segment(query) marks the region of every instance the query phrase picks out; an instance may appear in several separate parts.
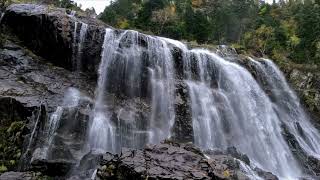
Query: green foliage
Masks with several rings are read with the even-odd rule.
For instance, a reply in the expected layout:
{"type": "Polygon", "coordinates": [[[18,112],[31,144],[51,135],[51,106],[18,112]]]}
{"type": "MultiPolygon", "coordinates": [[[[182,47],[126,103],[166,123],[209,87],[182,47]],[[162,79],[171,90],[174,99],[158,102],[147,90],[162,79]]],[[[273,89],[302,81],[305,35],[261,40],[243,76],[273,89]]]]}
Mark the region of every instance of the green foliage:
{"type": "Polygon", "coordinates": [[[309,1],[293,0],[270,4],[260,0],[156,0],[114,0],[105,10],[101,15],[101,19],[113,26],[125,29],[129,28],[152,32],[157,35],[165,36],[181,40],[196,41],[200,43],[223,44],[237,44],[242,50],[246,50],[257,55],[273,57],[283,60],[291,59],[293,61],[300,63],[320,63],[320,1],[309,1]]]}
{"type": "Polygon", "coordinates": [[[265,25],[261,25],[259,28],[251,32],[246,33],[244,37],[245,46],[250,49],[253,49],[260,52],[262,54],[260,55],[265,55],[268,51],[272,49],[275,34],[274,33],[274,28],[265,25]]]}
{"type": "Polygon", "coordinates": [[[2,164],[0,167],[0,173],[2,173],[8,171],[7,167],[2,164]]]}

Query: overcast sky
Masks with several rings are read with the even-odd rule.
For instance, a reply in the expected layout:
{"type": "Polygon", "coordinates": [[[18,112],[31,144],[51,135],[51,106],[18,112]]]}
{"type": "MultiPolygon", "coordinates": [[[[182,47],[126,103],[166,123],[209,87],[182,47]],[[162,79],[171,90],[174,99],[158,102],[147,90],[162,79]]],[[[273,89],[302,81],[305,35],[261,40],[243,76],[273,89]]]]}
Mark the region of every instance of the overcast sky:
{"type": "Polygon", "coordinates": [[[96,11],[97,14],[101,13],[110,2],[110,0],[74,0],[78,5],[81,4],[83,10],[84,9],[94,7],[96,11]]]}
{"type": "MultiPolygon", "coordinates": [[[[82,5],[82,9],[84,9],[94,7],[96,11],[97,14],[101,13],[110,2],[110,0],[73,0],[77,3],[82,5]]],[[[274,1],[272,0],[267,0],[267,2],[271,3],[274,1]]]]}

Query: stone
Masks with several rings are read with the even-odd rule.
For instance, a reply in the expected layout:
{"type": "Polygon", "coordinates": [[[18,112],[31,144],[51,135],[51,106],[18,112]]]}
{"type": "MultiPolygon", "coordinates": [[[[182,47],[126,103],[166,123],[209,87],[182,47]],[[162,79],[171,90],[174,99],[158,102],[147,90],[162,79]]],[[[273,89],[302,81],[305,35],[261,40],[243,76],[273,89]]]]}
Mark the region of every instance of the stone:
{"type": "MultiPolygon", "coordinates": [[[[249,179],[240,169],[238,160],[228,155],[215,155],[213,154],[206,156],[197,148],[190,144],[181,144],[170,141],[165,141],[160,144],[154,145],[147,145],[143,150],[123,149],[119,156],[113,156],[108,154],[103,158],[97,172],[97,180],[110,179],[169,179],[249,179]]],[[[269,180],[277,180],[277,177],[269,173],[261,171],[258,172],[265,177],[270,177],[269,180]]]]}
{"type": "Polygon", "coordinates": [[[7,172],[5,173],[0,176],[0,180],[35,180],[35,178],[33,174],[28,172],[7,172]]]}

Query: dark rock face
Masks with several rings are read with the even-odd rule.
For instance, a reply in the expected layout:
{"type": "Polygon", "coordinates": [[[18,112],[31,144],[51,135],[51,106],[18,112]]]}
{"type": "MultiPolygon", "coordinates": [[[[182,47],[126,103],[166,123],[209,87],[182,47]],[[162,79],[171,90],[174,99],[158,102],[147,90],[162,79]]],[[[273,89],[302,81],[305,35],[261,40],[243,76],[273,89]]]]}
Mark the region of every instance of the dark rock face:
{"type": "Polygon", "coordinates": [[[186,83],[181,80],[182,81],[177,81],[176,87],[175,98],[175,110],[176,112],[175,123],[173,127],[174,133],[173,138],[175,141],[182,142],[193,142],[193,130],[192,123],[191,104],[190,99],[188,93],[188,89],[186,83]]]}
{"type": "MultiPolygon", "coordinates": [[[[0,74],[1,72],[0,82],[1,86],[0,91],[0,117],[1,135],[6,138],[1,139],[1,153],[0,151],[2,169],[6,170],[17,170],[20,163],[19,169],[31,169],[29,162],[33,157],[33,164],[36,168],[45,164],[41,159],[33,156],[33,151],[38,148],[41,148],[41,144],[45,141],[45,126],[51,114],[62,101],[64,93],[69,87],[77,87],[85,92],[92,93],[95,86],[95,83],[82,76],[70,72],[61,68],[54,67],[51,65],[43,63],[42,59],[13,43],[8,41],[0,51],[0,74]]],[[[84,111],[72,111],[77,114],[81,123],[76,123],[75,129],[70,131],[70,135],[78,136],[83,135],[77,139],[80,139],[84,137],[87,126],[84,121],[89,118],[84,111]]],[[[81,149],[75,144],[80,142],[70,141],[70,136],[65,136],[65,139],[60,140],[55,149],[66,150],[81,149]]],[[[48,162],[46,166],[55,167],[64,167],[61,169],[66,169],[70,168],[68,164],[75,163],[67,157],[60,157],[63,159],[48,162]]],[[[73,122],[68,121],[66,116],[64,123],[62,120],[61,128],[68,126],[73,122]]],[[[58,150],[54,153],[62,154],[58,150]]]]}
{"type": "Polygon", "coordinates": [[[310,70],[306,67],[296,68],[292,68],[288,66],[282,68],[284,71],[286,75],[288,80],[291,84],[292,86],[298,94],[306,108],[311,114],[318,124],[320,124],[320,73],[318,70],[314,70],[314,68],[310,70]]]}
{"type": "MultiPolygon", "coordinates": [[[[72,69],[72,58],[74,37],[73,34],[76,22],[80,21],[68,14],[65,9],[51,8],[47,6],[31,4],[15,4],[8,7],[2,20],[2,23],[5,29],[9,30],[18,36],[24,43],[28,47],[34,52],[56,65],[61,66],[68,69],[72,69]]],[[[85,54],[83,55],[82,62],[83,71],[90,73],[94,73],[97,64],[99,64],[104,32],[104,24],[93,19],[83,21],[92,23],[89,26],[86,40],[84,46],[85,54]]]]}
{"type": "MultiPolygon", "coordinates": [[[[168,142],[157,145],[148,145],[144,150],[139,150],[123,149],[120,156],[108,154],[104,155],[101,165],[97,172],[97,179],[174,179],[249,179],[246,175],[240,171],[239,162],[230,156],[224,155],[209,155],[209,159],[205,157],[205,156],[201,151],[190,144],[176,144],[171,142],[168,142]]],[[[271,179],[276,180],[276,177],[270,175],[271,179]]]]}
{"type": "Polygon", "coordinates": [[[29,4],[23,4],[19,5],[13,5],[7,8],[6,14],[3,18],[3,23],[8,27],[24,41],[26,45],[32,49],[35,52],[43,57],[56,63],[55,64],[70,68],[72,49],[71,50],[72,35],[68,32],[71,32],[71,28],[70,24],[69,19],[64,10],[65,9],[61,9],[50,12],[51,11],[48,7],[29,4]]]}
{"type": "Polygon", "coordinates": [[[33,108],[24,107],[24,105],[12,98],[8,97],[0,97],[0,137],[1,135],[0,142],[0,171],[11,170],[15,170],[19,162],[22,152],[24,137],[28,132],[27,124],[29,119],[32,115],[33,108]]]}

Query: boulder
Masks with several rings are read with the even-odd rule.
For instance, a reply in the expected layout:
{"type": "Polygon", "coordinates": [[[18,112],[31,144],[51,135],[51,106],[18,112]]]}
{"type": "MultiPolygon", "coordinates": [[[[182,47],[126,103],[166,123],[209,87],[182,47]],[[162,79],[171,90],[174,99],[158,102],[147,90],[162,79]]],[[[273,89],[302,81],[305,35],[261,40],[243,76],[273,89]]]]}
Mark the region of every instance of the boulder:
{"type": "MultiPolygon", "coordinates": [[[[96,179],[100,180],[107,179],[182,179],[248,179],[249,177],[240,168],[239,160],[227,155],[215,155],[213,154],[208,156],[202,153],[201,151],[191,144],[179,144],[167,141],[157,145],[147,145],[143,150],[123,149],[120,155],[112,155],[109,153],[104,156],[98,169],[96,179]]],[[[273,180],[277,180],[276,176],[267,173],[271,178],[273,180]]]]}

